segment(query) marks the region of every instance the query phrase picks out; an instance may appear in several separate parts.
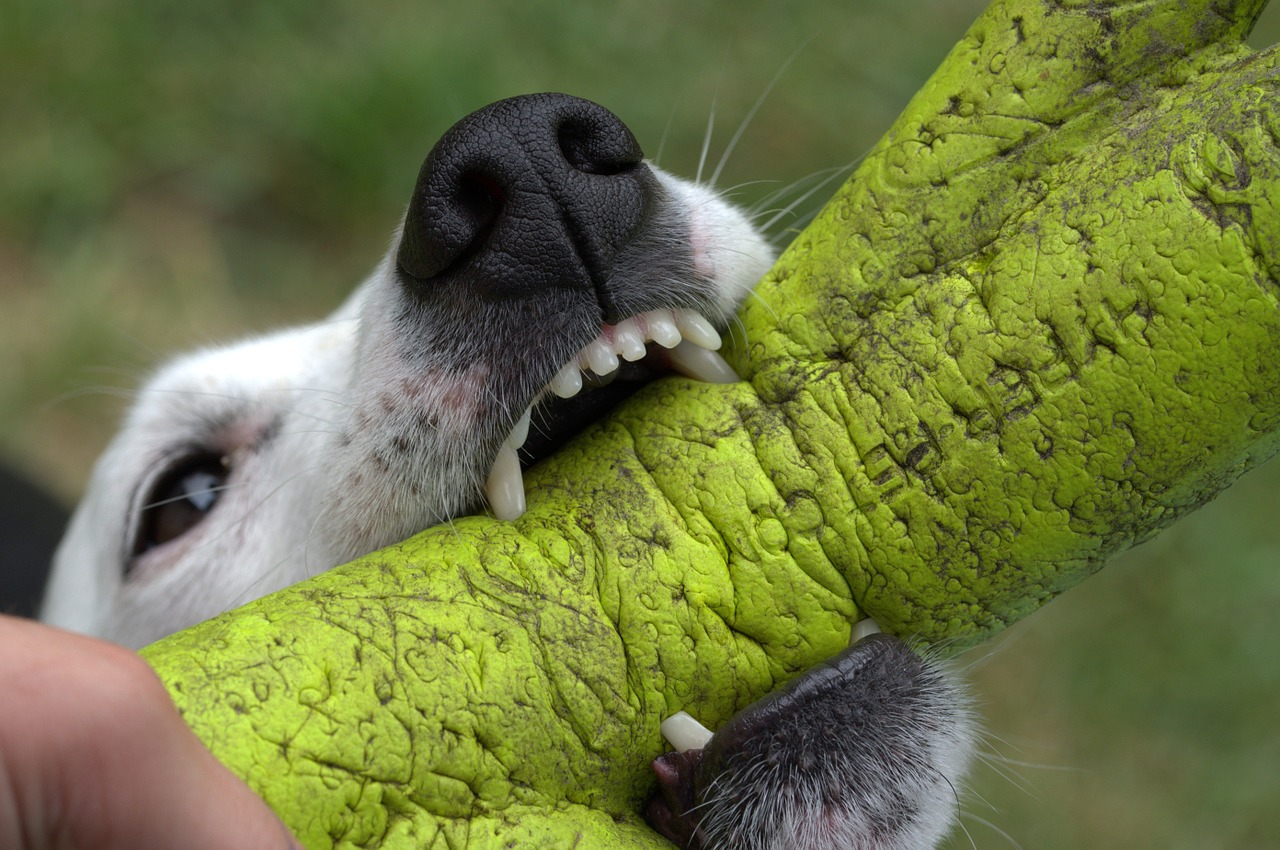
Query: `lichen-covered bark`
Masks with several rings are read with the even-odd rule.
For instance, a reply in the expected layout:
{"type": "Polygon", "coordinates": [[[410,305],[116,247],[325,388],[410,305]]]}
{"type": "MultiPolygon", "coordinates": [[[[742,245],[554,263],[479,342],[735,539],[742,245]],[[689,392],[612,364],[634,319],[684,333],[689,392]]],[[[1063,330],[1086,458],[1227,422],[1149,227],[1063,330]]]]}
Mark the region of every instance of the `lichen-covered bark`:
{"type": "Polygon", "coordinates": [[[1275,448],[1280,379],[1276,268],[1280,223],[1276,54],[1251,55],[1239,42],[1260,4],[1224,18],[1224,3],[997,4],[978,22],[821,219],[803,236],[746,312],[751,357],[741,364],[766,403],[785,410],[822,490],[827,542],[836,551],[857,540],[847,574],[857,602],[894,629],[937,637],[978,634],[1004,626],[1207,499],[1275,448]]]}
{"type": "Polygon", "coordinates": [[[194,729],[274,806],[309,847],[663,847],[638,817],[662,717],[682,708],[712,724],[846,643],[851,621],[869,613],[892,631],[969,643],[1011,622],[1213,494],[1276,449],[1280,399],[1277,221],[1280,54],[1249,54],[1240,42],[1263,3],[1004,0],[987,11],[823,215],[791,248],[743,314],[748,343],[732,354],[746,381],[732,386],[658,383],[530,476],[530,512],[513,525],[476,517],[440,528],[157,644],[147,652],[194,729]]]}

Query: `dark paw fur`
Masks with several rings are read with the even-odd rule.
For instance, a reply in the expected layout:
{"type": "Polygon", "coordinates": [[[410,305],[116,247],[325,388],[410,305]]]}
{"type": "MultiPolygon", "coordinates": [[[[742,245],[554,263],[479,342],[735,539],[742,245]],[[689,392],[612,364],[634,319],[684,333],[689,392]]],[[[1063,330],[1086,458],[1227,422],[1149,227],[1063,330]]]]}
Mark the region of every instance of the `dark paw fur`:
{"type": "Polygon", "coordinates": [[[852,847],[885,850],[930,848],[945,835],[955,815],[958,784],[969,760],[973,740],[965,695],[939,666],[916,655],[903,641],[874,634],[736,714],[702,750],[666,754],[652,762],[659,789],[649,803],[648,816],[655,829],[678,846],[703,850],[792,847],[810,850],[852,847]]]}

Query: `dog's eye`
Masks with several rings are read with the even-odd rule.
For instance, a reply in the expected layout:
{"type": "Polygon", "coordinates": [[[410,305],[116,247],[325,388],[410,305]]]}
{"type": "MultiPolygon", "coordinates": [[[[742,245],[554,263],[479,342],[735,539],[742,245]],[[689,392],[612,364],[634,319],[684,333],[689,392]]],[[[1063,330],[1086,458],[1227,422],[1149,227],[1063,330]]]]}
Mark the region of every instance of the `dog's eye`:
{"type": "Polygon", "coordinates": [[[199,523],[216,506],[230,470],[225,456],[205,453],[182,458],[157,479],[142,508],[137,533],[132,552],[135,557],[181,536],[199,523]]]}

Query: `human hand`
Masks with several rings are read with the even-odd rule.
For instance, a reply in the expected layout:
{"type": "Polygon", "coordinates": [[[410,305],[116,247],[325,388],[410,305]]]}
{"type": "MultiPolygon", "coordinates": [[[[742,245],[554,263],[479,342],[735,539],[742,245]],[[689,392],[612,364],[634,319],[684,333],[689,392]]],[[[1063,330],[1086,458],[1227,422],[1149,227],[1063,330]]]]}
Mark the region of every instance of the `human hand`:
{"type": "Polygon", "coordinates": [[[117,646],[12,617],[0,616],[0,847],[27,850],[74,848],[83,850],[141,850],[149,848],[298,850],[299,844],[260,798],[216,759],[186,726],[156,675],[136,654],[117,646]]]}

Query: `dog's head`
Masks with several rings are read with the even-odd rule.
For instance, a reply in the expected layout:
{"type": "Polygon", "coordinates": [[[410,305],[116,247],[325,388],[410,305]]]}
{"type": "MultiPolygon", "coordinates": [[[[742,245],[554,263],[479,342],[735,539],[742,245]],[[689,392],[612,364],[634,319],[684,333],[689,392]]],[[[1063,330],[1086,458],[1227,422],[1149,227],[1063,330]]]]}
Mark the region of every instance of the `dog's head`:
{"type": "Polygon", "coordinates": [[[551,446],[578,423],[555,405],[565,398],[593,410],[582,391],[620,377],[608,392],[650,374],[652,364],[714,381],[733,377],[713,351],[732,312],[772,261],[771,249],[745,216],[712,191],[667,175],[646,163],[629,129],[603,107],[563,95],[535,95],[499,102],[464,119],[443,137],[424,164],[402,225],[382,263],[341,309],[317,324],[182,357],[164,368],[143,388],[118,435],[103,455],[57,555],[42,617],[52,623],[138,646],[470,510],[486,495],[499,517],[517,517],[524,507],[519,456],[532,422],[530,445],[551,446]]]}

